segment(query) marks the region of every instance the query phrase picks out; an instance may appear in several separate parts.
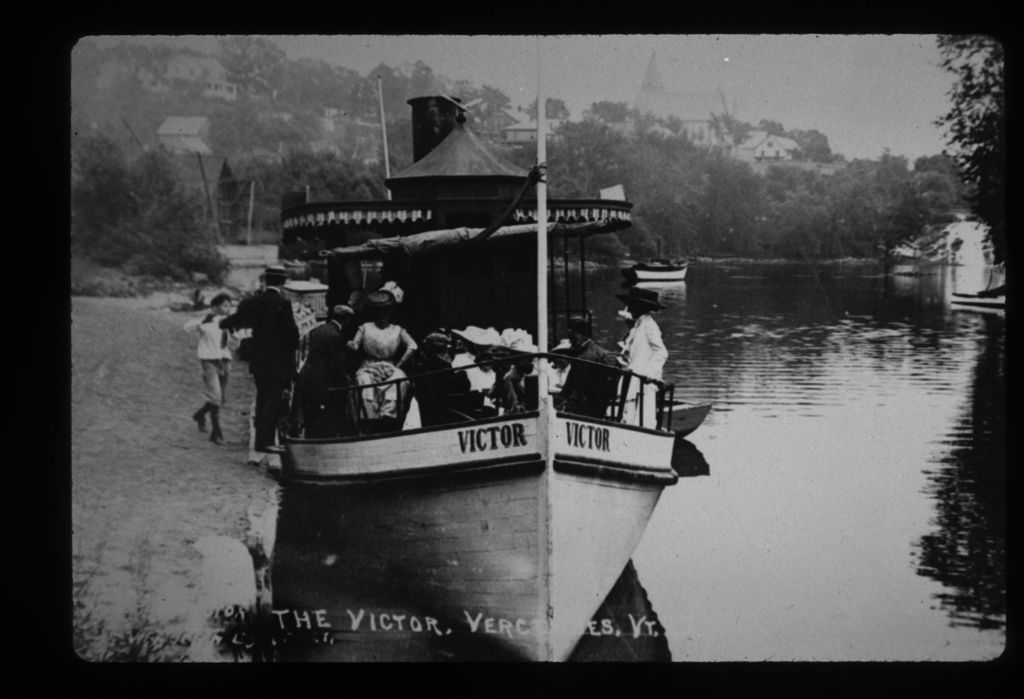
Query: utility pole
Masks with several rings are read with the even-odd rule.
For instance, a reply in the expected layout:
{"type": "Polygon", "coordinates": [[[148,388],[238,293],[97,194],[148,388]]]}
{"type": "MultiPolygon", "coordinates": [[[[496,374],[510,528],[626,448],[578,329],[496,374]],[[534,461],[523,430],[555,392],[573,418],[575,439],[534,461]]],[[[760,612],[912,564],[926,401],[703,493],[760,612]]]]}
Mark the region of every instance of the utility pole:
{"type": "Polygon", "coordinates": [[[254,204],[254,193],[255,179],[250,180],[250,188],[249,203],[247,221],[247,231],[246,242],[250,247],[252,244],[252,224],[254,204]]]}
{"type": "MultiPolygon", "coordinates": [[[[381,123],[382,133],[385,174],[386,180],[390,178],[388,148],[386,127],[384,109],[382,89],[382,81],[378,74],[377,79],[380,119],[381,123]]],[[[387,199],[391,200],[391,190],[385,186],[387,199]]]]}

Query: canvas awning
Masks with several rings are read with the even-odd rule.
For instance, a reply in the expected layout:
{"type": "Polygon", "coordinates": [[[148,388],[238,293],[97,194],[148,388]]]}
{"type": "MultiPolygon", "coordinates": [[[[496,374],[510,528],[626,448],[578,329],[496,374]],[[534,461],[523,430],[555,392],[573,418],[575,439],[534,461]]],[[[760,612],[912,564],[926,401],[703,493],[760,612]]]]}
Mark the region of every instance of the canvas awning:
{"type": "MultiPolygon", "coordinates": [[[[482,232],[484,228],[459,227],[451,229],[430,231],[406,236],[396,236],[371,240],[359,245],[341,247],[320,251],[322,258],[335,256],[350,259],[377,259],[393,256],[413,257],[456,245],[471,244],[474,238],[482,232]]],[[[579,223],[548,223],[548,237],[581,237],[618,230],[623,227],[621,220],[600,221],[579,223]]],[[[500,227],[478,245],[497,239],[503,239],[537,233],[537,224],[520,224],[500,227]]]]}

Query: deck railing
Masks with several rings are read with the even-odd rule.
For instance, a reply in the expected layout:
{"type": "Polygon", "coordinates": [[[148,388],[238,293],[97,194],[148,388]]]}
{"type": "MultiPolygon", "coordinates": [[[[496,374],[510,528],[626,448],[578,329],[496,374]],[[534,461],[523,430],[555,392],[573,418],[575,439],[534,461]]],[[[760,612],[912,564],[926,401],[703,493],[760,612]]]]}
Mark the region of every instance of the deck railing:
{"type": "Polygon", "coordinates": [[[543,353],[517,353],[464,366],[424,372],[379,382],[327,388],[326,392],[331,420],[325,434],[312,434],[302,416],[295,411],[287,431],[292,438],[327,438],[399,432],[403,430],[459,424],[539,409],[537,359],[543,357],[550,362],[564,362],[570,367],[560,391],[550,388],[557,411],[561,414],[670,432],[675,386],[621,368],[559,354],[543,353]],[[492,390],[449,390],[456,384],[456,376],[476,370],[493,373],[492,390]],[[504,388],[504,378],[514,363],[530,369],[515,392],[516,401],[509,400],[504,388]],[[383,415],[367,409],[377,403],[393,408],[383,415]],[[586,371],[584,384],[570,378],[574,371],[579,375],[586,371]]]}

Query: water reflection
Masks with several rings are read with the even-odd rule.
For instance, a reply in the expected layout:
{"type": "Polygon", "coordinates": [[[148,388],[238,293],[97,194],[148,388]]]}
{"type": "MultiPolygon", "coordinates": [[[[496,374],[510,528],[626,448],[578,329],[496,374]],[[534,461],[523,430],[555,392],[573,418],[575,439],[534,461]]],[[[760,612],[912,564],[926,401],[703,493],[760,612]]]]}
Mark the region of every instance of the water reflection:
{"type": "MultiPolygon", "coordinates": [[[[320,662],[391,661],[439,662],[522,661],[522,651],[507,639],[520,631],[512,622],[516,593],[503,581],[482,592],[492,603],[484,611],[448,608],[449,593],[439,586],[466,586],[466,579],[442,579],[428,569],[444,540],[429,541],[409,531],[391,535],[389,522],[396,521],[394,508],[417,507],[397,489],[320,487],[284,481],[280,490],[271,578],[276,634],[276,658],[283,661],[320,662]]],[[[667,635],[630,561],[587,627],[569,660],[573,662],[610,661],[671,661],[667,635]]],[[[473,565],[464,551],[464,565],[473,565]]]]}
{"type": "Polygon", "coordinates": [[[936,595],[941,607],[948,612],[954,624],[984,628],[1002,628],[1005,624],[1006,596],[1005,549],[1006,503],[1006,431],[1005,360],[1001,321],[985,316],[981,345],[967,406],[943,442],[952,448],[938,461],[939,467],[928,472],[928,494],[937,501],[936,531],[922,537],[919,543],[919,573],[942,583],[946,589],[936,595]]]}
{"type": "MultiPolygon", "coordinates": [[[[667,491],[635,557],[666,625],[675,656],[682,659],[974,659],[998,649],[1005,612],[1005,463],[1004,318],[957,311],[948,305],[951,292],[973,290],[988,274],[948,267],[913,276],[887,275],[881,265],[736,264],[692,266],[682,289],[657,288],[668,308],[656,315],[670,354],[664,371],[683,401],[714,404],[714,410],[692,439],[716,464],[710,478],[685,481],[667,491]],[[752,597],[766,579],[774,582],[769,591],[752,597]],[[956,635],[964,627],[991,633],[956,635]],[[701,595],[699,608],[687,595],[701,595]]],[[[610,346],[619,331],[615,318],[620,281],[614,273],[598,272],[588,288],[598,342],[610,346]]]]}
{"type": "MultiPolygon", "coordinates": [[[[595,634],[584,636],[572,659],[779,660],[950,660],[993,658],[1005,641],[1005,318],[953,311],[947,304],[949,292],[963,287],[955,270],[913,277],[887,277],[879,266],[842,267],[739,265],[691,268],[687,282],[655,286],[668,308],[657,316],[669,350],[665,378],[677,384],[677,399],[715,405],[704,424],[688,440],[711,470],[710,477],[685,479],[666,490],[634,558],[645,584],[629,566],[595,619],[595,634]],[[663,633],[631,638],[631,616],[646,615],[663,633]],[[614,618],[623,635],[601,634],[605,618],[614,618]]],[[[455,634],[444,639],[341,638],[331,657],[347,659],[484,660],[501,655],[501,650],[455,634]]],[[[599,271],[588,283],[587,298],[594,312],[595,340],[612,348],[623,332],[616,294],[623,292],[617,269],[599,271]]],[[[381,570],[377,582],[355,592],[360,604],[387,604],[384,592],[416,581],[381,570]]],[[[315,589],[328,593],[302,561],[325,560],[295,550],[292,566],[296,602],[315,589]]],[[[373,547],[342,559],[351,571],[372,569],[373,547]]],[[[283,520],[308,532],[323,530],[297,507],[283,520]]],[[[354,520],[343,531],[356,532],[367,524],[354,520]]],[[[319,546],[316,534],[305,546],[319,546]]]]}

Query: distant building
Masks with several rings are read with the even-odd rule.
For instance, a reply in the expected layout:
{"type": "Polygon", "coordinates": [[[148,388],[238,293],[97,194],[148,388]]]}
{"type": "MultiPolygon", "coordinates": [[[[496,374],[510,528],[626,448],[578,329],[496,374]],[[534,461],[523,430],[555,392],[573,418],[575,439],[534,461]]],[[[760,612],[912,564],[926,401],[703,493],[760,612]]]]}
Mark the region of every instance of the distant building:
{"type": "Polygon", "coordinates": [[[716,148],[728,151],[732,150],[732,138],[716,125],[715,115],[721,115],[726,111],[721,92],[693,92],[671,91],[665,89],[657,62],[656,54],[652,53],[643,83],[634,101],[634,107],[638,113],[650,115],[660,119],[675,119],[682,123],[681,131],[691,143],[704,148],[716,148]]]}
{"type": "Polygon", "coordinates": [[[137,77],[143,89],[149,92],[166,93],[170,91],[172,82],[176,80],[202,85],[202,93],[204,97],[236,101],[238,94],[238,86],[227,79],[227,72],[215,58],[182,54],[176,54],[169,60],[163,73],[159,74],[146,67],[133,68],[117,61],[109,61],[102,66],[96,81],[97,87],[104,90],[112,88],[120,79],[133,74],[137,77]]]}
{"type": "Polygon", "coordinates": [[[794,160],[794,154],[799,153],[800,147],[794,140],[785,137],[768,135],[765,131],[752,131],[748,136],[746,140],[736,148],[735,153],[737,158],[746,162],[758,162],[767,160],[780,161],[794,160]]]}
{"type": "Polygon", "coordinates": [[[159,145],[174,155],[189,154],[212,155],[212,151],[206,142],[209,134],[209,118],[200,116],[187,117],[171,116],[166,118],[157,131],[157,137],[159,145]]]}
{"type": "Polygon", "coordinates": [[[224,99],[230,101],[236,100],[238,95],[238,86],[228,80],[227,71],[215,58],[204,56],[193,56],[182,54],[177,54],[168,63],[165,77],[168,81],[177,79],[203,83],[203,96],[224,99]]]}
{"type": "MultiPolygon", "coordinates": [[[[510,110],[505,110],[506,115],[517,120],[504,128],[504,142],[509,145],[517,145],[536,142],[537,136],[537,121],[529,118],[528,115],[510,110]]],[[[566,122],[562,119],[546,119],[545,124],[546,132],[550,135],[557,128],[566,122]]]]}
{"type": "Polygon", "coordinates": [[[251,181],[238,179],[234,174],[226,157],[222,156],[180,152],[173,155],[173,160],[180,177],[186,186],[200,193],[204,204],[204,213],[207,221],[215,223],[218,231],[223,240],[236,240],[243,234],[246,228],[251,181]]]}

